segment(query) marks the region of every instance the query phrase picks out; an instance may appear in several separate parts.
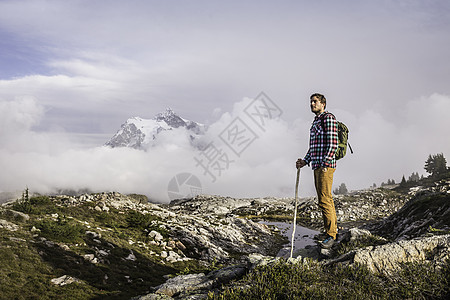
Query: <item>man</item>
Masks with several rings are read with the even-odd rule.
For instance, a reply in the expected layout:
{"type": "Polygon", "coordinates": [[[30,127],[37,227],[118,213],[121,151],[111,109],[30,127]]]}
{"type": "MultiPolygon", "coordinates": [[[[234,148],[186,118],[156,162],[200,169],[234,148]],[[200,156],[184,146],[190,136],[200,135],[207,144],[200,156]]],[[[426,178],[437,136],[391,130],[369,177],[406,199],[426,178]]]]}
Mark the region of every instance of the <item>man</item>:
{"type": "Polygon", "coordinates": [[[332,196],[332,190],[333,176],[336,166],[335,154],[338,147],[338,125],[334,115],[326,111],[326,98],[322,95],[317,93],[310,96],[310,103],[311,111],[316,115],[312,124],[310,131],[310,140],[309,149],[306,155],[303,159],[299,158],[296,163],[296,168],[301,168],[311,163],[311,166],[314,171],[314,180],[318,198],[318,203],[322,213],[325,231],[328,236],[319,244],[324,248],[330,248],[334,243],[336,239],[337,229],[337,221],[334,203],[332,196]]]}

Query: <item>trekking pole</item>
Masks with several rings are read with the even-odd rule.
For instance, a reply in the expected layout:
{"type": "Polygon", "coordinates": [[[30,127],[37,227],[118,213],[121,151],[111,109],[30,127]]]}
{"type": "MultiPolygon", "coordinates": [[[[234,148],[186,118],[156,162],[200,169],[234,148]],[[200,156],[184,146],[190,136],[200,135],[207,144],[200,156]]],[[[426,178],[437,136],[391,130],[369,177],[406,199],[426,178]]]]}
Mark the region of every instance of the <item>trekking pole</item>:
{"type": "Polygon", "coordinates": [[[294,257],[293,256],[294,244],[296,225],[297,210],[298,200],[298,189],[300,173],[300,168],[297,168],[296,186],[295,189],[295,206],[294,210],[293,227],[292,235],[291,240],[291,245],[290,258],[294,257]]]}

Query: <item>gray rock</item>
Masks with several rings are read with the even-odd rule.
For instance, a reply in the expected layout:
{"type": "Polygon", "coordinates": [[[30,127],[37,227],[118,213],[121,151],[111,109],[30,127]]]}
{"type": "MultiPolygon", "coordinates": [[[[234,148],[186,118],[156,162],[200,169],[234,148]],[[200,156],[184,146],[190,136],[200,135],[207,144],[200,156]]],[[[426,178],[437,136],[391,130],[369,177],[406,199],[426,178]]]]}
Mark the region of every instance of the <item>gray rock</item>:
{"type": "Polygon", "coordinates": [[[8,221],[1,219],[0,220],[0,228],[3,228],[10,231],[16,231],[20,228],[19,227],[18,225],[8,221]]]}
{"type": "Polygon", "coordinates": [[[132,300],[170,300],[175,299],[171,297],[163,294],[159,294],[151,293],[152,294],[142,295],[144,296],[133,297],[132,300]]]}
{"type": "Polygon", "coordinates": [[[94,264],[97,264],[98,263],[98,259],[96,258],[94,254],[86,254],[82,257],[84,257],[84,259],[94,264]]]}
{"type": "Polygon", "coordinates": [[[51,283],[55,284],[56,285],[62,286],[70,284],[76,282],[80,282],[80,280],[74,277],[72,277],[68,275],[64,275],[62,276],[57,278],[51,279],[51,283]]]}
{"type": "Polygon", "coordinates": [[[253,254],[248,255],[247,259],[252,268],[258,267],[259,266],[263,266],[270,265],[280,260],[282,258],[278,257],[266,256],[256,253],[253,253],[253,254]]]}
{"type": "Polygon", "coordinates": [[[163,284],[157,287],[156,294],[163,294],[169,296],[173,296],[180,293],[184,293],[196,290],[206,289],[207,290],[212,288],[214,282],[210,279],[203,273],[195,274],[182,275],[172,278],[168,280],[163,284]]]}
{"type": "MultiPolygon", "coordinates": [[[[152,295],[163,295],[177,298],[178,299],[206,299],[208,291],[223,284],[225,284],[233,280],[241,278],[248,270],[247,266],[243,265],[233,265],[214,271],[213,271],[206,275],[204,273],[194,274],[182,275],[169,279],[163,284],[157,287],[154,293],[142,297],[156,297],[152,295]]],[[[146,299],[146,298],[139,298],[139,300],[146,299]]],[[[157,299],[159,298],[147,298],[149,299],[157,299]]]]}
{"type": "Polygon", "coordinates": [[[25,222],[29,220],[30,218],[30,216],[29,215],[22,212],[16,211],[11,209],[7,209],[1,213],[5,214],[4,215],[9,217],[19,222],[25,222]]]}
{"type": "Polygon", "coordinates": [[[163,240],[163,236],[158,232],[153,230],[149,233],[149,237],[154,239],[154,240],[158,242],[163,240]]]}
{"type": "Polygon", "coordinates": [[[367,230],[358,228],[352,228],[350,229],[349,230],[349,235],[348,239],[349,241],[353,241],[359,239],[363,237],[370,236],[371,234],[371,232],[367,230]]]}
{"type": "Polygon", "coordinates": [[[426,191],[422,190],[409,201],[399,210],[388,217],[376,223],[363,227],[378,235],[395,240],[409,239],[427,234],[430,228],[438,229],[449,232],[450,228],[450,195],[445,192],[433,192],[429,190],[426,191]]]}
{"type": "Polygon", "coordinates": [[[352,262],[366,265],[371,271],[381,273],[389,273],[394,270],[397,270],[401,265],[401,263],[411,262],[428,261],[434,260],[438,263],[450,257],[450,235],[442,235],[415,239],[411,240],[404,240],[379,246],[372,246],[356,251],[352,262]]]}
{"type": "Polygon", "coordinates": [[[213,280],[215,285],[220,284],[225,284],[233,280],[240,278],[245,275],[248,270],[247,266],[241,265],[234,265],[232,266],[226,267],[222,269],[217,270],[210,273],[206,276],[210,279],[213,280]]]}

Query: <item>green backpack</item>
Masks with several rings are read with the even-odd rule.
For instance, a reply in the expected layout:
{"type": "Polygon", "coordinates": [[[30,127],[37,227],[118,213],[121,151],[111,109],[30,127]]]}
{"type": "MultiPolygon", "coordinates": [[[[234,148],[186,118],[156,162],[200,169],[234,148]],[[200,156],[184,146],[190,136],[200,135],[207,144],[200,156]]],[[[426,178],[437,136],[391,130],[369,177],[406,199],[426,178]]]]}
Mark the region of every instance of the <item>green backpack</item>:
{"type": "MultiPolygon", "coordinates": [[[[348,146],[353,155],[353,151],[349,142],[348,141],[348,133],[349,131],[347,126],[343,123],[339,121],[337,121],[338,125],[338,148],[335,154],[335,159],[337,160],[342,159],[346,154],[347,148],[347,144],[348,146]]],[[[325,121],[322,117],[322,124],[323,128],[325,128],[323,123],[325,121]]],[[[330,113],[327,114],[330,114],[334,116],[334,115],[330,113]]]]}

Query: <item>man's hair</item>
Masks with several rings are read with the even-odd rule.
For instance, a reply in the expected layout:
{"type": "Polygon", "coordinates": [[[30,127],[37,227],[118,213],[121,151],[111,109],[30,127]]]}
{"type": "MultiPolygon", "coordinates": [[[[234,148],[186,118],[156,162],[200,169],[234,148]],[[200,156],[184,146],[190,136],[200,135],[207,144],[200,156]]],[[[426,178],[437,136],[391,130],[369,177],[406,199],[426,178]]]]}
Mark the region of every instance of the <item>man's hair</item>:
{"type": "Polygon", "coordinates": [[[319,93],[315,93],[311,95],[310,98],[311,100],[314,97],[316,97],[321,103],[325,105],[325,109],[326,107],[326,100],[325,96],[319,93]]]}

